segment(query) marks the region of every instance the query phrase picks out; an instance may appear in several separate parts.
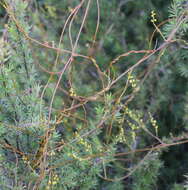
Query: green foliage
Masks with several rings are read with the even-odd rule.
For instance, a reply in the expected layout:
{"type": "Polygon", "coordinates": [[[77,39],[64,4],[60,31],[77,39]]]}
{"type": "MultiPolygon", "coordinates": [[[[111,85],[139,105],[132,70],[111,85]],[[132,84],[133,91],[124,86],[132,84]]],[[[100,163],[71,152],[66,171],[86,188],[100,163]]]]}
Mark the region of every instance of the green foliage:
{"type": "Polygon", "coordinates": [[[147,161],[143,163],[141,167],[136,171],[134,173],[132,177],[133,179],[132,189],[135,190],[151,190],[156,188],[157,182],[157,178],[160,172],[159,172],[162,166],[162,164],[159,158],[159,157],[158,153],[153,154],[149,155],[149,159],[147,159],[147,161]]]}
{"type": "Polygon", "coordinates": [[[187,89],[187,80],[188,76],[187,67],[187,6],[184,0],[172,0],[168,15],[169,20],[163,27],[157,26],[166,16],[165,8],[168,3],[161,0],[155,1],[99,1],[100,12],[97,8],[97,1],[80,1],[76,0],[61,2],[57,0],[34,0],[30,1],[18,0],[4,0],[0,12],[0,17],[6,18],[0,24],[1,31],[0,46],[0,156],[0,189],[10,189],[73,190],[114,189],[121,190],[126,189],[133,190],[168,189],[179,190],[184,188],[184,181],[182,176],[188,172],[185,165],[188,155],[185,151],[186,145],[176,148],[161,149],[184,138],[187,127],[187,89]],[[61,42],[59,38],[62,33],[63,23],[79,3],[79,10],[70,18],[61,42]],[[145,50],[154,46],[156,50],[150,57],[136,67],[137,63],[148,55],[145,50]],[[149,17],[151,10],[156,10],[157,23],[152,25],[149,17]],[[167,44],[159,53],[157,49],[162,42],[167,44]],[[100,25],[95,41],[93,40],[97,24],[100,25]],[[83,16],[87,16],[79,37],[78,33],[82,26],[83,16]],[[175,31],[170,42],[166,42],[163,37],[167,38],[175,31]],[[149,35],[156,29],[154,37],[149,41],[149,35]],[[78,43],[73,52],[71,51],[78,37],[78,43]],[[136,50],[142,50],[145,54],[136,52],[136,50]],[[99,24],[96,16],[100,13],[99,24]],[[178,161],[172,158],[177,157],[182,161],[178,161]]]}
{"type": "MultiPolygon", "coordinates": [[[[186,2],[183,0],[173,0],[173,1],[169,10],[169,16],[170,20],[168,24],[165,25],[164,34],[166,36],[168,36],[169,32],[176,28],[176,27],[179,23],[181,19],[180,19],[182,16],[187,14],[186,6],[186,2]]],[[[181,25],[181,26],[176,33],[176,37],[182,39],[180,38],[184,35],[188,28],[188,26],[186,22],[186,19],[183,19],[181,25]]]]}
{"type": "Polygon", "coordinates": [[[184,186],[180,184],[174,184],[173,188],[171,189],[174,190],[185,190],[184,186]]]}

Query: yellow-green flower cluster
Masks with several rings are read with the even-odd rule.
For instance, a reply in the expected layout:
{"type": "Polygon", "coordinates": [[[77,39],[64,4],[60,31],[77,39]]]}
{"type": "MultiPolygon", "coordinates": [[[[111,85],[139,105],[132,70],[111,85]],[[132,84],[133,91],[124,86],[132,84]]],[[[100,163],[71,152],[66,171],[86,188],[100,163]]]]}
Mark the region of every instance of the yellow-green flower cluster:
{"type": "Polygon", "coordinates": [[[54,6],[46,5],[45,4],[45,8],[46,8],[48,12],[51,17],[56,18],[57,16],[56,12],[56,8],[54,6]]]}
{"type": "Polygon", "coordinates": [[[48,186],[47,184],[46,190],[51,189],[49,188],[57,184],[59,180],[59,178],[57,174],[56,174],[52,177],[53,178],[48,181],[48,186]]]}
{"type": "Polygon", "coordinates": [[[6,62],[9,58],[10,57],[10,53],[8,45],[7,41],[6,43],[5,41],[2,37],[0,40],[0,62],[1,64],[6,62]]]}
{"type": "Polygon", "coordinates": [[[76,160],[80,161],[80,162],[84,160],[84,159],[78,156],[77,155],[77,154],[73,152],[74,153],[68,153],[68,156],[76,160]]]}
{"type": "Polygon", "coordinates": [[[75,132],[75,137],[79,139],[78,144],[80,144],[84,146],[86,151],[92,153],[92,149],[91,145],[80,136],[79,133],[75,132]]]}
{"type": "Polygon", "coordinates": [[[25,164],[30,164],[30,162],[28,158],[24,155],[23,154],[22,159],[25,164]]]}
{"type": "Polygon", "coordinates": [[[136,112],[134,112],[127,107],[125,108],[125,112],[135,123],[129,121],[128,119],[126,120],[128,124],[131,129],[131,135],[133,140],[137,139],[136,138],[136,132],[139,128],[140,130],[140,125],[142,125],[143,121],[141,117],[141,114],[135,111],[136,112]]]}
{"type": "Polygon", "coordinates": [[[139,128],[139,126],[133,123],[131,123],[128,119],[127,121],[128,125],[130,126],[133,131],[140,129],[139,128]]]}
{"type": "Polygon", "coordinates": [[[157,22],[156,15],[156,14],[152,9],[151,14],[151,22],[153,23],[157,22]]]}
{"type": "Polygon", "coordinates": [[[133,75],[132,76],[130,72],[128,75],[128,81],[132,87],[132,88],[136,88],[138,85],[138,81],[133,75]]]}
{"type": "Polygon", "coordinates": [[[135,110],[134,112],[127,107],[125,107],[125,112],[131,119],[135,121],[139,124],[142,124],[143,122],[141,114],[137,111],[135,110]]]}
{"type": "Polygon", "coordinates": [[[121,124],[119,125],[123,124],[124,120],[124,118],[117,118],[116,120],[118,124],[121,124]]]}
{"type": "Polygon", "coordinates": [[[70,92],[70,96],[71,96],[75,97],[76,95],[76,94],[73,88],[71,87],[69,91],[70,92]]]}
{"type": "Polygon", "coordinates": [[[152,117],[151,113],[149,113],[150,121],[152,125],[155,129],[156,134],[158,134],[158,130],[159,126],[157,125],[157,121],[152,117]]]}
{"type": "Polygon", "coordinates": [[[120,131],[120,132],[116,137],[116,142],[125,143],[126,141],[126,139],[124,134],[124,130],[121,126],[120,131]]]}
{"type": "MultiPolygon", "coordinates": [[[[92,146],[86,141],[82,138],[78,132],[75,132],[74,134],[76,139],[78,139],[77,143],[78,145],[82,145],[84,147],[84,151],[89,152],[87,153],[92,153],[92,146]]],[[[75,151],[71,153],[68,153],[68,156],[76,160],[80,161],[87,160],[87,158],[81,158],[78,154],[78,152],[75,152],[75,151]]]]}
{"type": "Polygon", "coordinates": [[[53,150],[49,152],[48,155],[51,156],[55,156],[55,151],[53,150]]]}
{"type": "Polygon", "coordinates": [[[136,139],[136,135],[135,131],[131,131],[131,135],[133,140],[135,141],[136,139]]]}
{"type": "Polygon", "coordinates": [[[134,124],[127,120],[128,124],[130,127],[132,131],[131,132],[132,139],[135,140],[136,138],[136,132],[139,128],[139,126],[134,124]]]}

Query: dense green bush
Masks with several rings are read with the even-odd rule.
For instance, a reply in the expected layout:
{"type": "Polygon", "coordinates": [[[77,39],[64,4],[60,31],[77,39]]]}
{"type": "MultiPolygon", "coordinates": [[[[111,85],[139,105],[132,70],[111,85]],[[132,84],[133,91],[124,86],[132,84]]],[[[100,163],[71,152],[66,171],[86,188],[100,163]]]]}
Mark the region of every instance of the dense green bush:
{"type": "Polygon", "coordinates": [[[109,1],[73,0],[64,2],[55,0],[32,0],[28,1],[20,0],[5,0],[1,2],[0,13],[0,28],[1,32],[0,45],[0,161],[0,189],[14,189],[20,190],[24,189],[85,190],[96,189],[107,190],[114,189],[121,190],[125,189],[130,190],[170,189],[175,190],[186,189],[188,169],[186,163],[188,155],[186,151],[187,145],[187,77],[187,34],[188,6],[185,0],[159,1],[119,1],[113,0],[109,1]]]}

